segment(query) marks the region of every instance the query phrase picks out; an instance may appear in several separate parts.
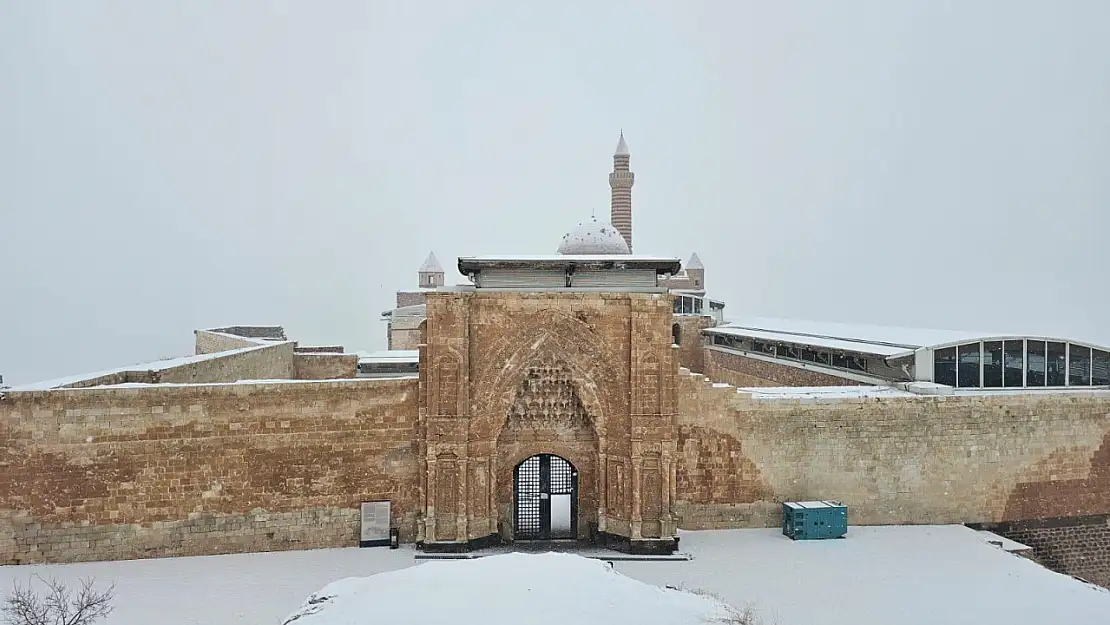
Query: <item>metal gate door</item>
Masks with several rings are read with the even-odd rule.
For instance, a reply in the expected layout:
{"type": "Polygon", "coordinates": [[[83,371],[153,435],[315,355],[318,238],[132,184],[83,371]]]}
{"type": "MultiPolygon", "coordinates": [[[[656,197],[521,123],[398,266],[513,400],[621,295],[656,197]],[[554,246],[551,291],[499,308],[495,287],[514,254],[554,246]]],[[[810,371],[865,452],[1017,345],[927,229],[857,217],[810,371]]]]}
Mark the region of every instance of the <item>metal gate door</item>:
{"type": "Polygon", "coordinates": [[[543,540],[559,538],[573,538],[577,537],[578,474],[571,464],[561,457],[549,454],[541,454],[526,459],[516,468],[514,478],[514,538],[518,540],[543,540]]]}

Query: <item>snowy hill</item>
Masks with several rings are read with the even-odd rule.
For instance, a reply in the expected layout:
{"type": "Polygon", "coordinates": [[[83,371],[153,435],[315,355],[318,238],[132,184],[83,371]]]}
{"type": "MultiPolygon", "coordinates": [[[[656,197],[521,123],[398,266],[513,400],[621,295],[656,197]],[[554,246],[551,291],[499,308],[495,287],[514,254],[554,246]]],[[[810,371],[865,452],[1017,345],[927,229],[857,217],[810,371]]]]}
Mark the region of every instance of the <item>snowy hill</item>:
{"type": "Polygon", "coordinates": [[[603,562],[569,554],[529,554],[514,553],[467,560],[438,561],[366,577],[344,579],[331,583],[309,597],[302,606],[283,622],[287,625],[367,625],[373,623],[436,625],[440,624],[481,623],[485,625],[568,625],[579,624],[630,625],[674,625],[730,622],[736,615],[724,604],[707,596],[653,586],[619,574],[603,562]]]}

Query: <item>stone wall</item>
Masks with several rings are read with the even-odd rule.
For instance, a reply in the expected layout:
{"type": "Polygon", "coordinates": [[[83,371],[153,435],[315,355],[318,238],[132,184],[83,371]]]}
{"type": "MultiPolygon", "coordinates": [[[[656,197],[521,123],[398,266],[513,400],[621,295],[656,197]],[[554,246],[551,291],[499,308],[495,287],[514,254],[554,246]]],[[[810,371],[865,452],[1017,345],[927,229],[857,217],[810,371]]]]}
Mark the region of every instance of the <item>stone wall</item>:
{"type": "Polygon", "coordinates": [[[294,344],[290,342],[282,342],[212,355],[211,357],[156,371],[152,382],[189,384],[233,382],[244,380],[268,380],[291,379],[294,374],[294,344]]]}
{"type": "Polygon", "coordinates": [[[223,333],[209,330],[195,330],[195,354],[200,355],[247,348],[260,345],[258,340],[223,333]]]}
{"type": "Polygon", "coordinates": [[[849,399],[757,399],[731,388],[714,387],[701,377],[684,373],[679,375],[678,412],[679,433],[678,506],[684,528],[779,525],[781,501],[836,498],[848,504],[851,524],[897,524],[991,522],[1110,513],[1110,392],[849,399]]]}
{"type": "Polygon", "coordinates": [[[211,383],[234,382],[241,380],[261,380],[290,379],[293,375],[293,342],[258,345],[254,343],[249,347],[196,355],[121,368],[113,371],[48,381],[30,386],[25,390],[75,389],[126,384],[197,383],[211,383]]]}
{"type": "Polygon", "coordinates": [[[1052,518],[984,525],[983,528],[1024,544],[1032,548],[1032,559],[1052,570],[1081,578],[1110,589],[1110,518],[1106,514],[1083,517],[1052,518]]]}
{"type": "Polygon", "coordinates": [[[712,379],[739,387],[822,386],[842,386],[859,385],[859,382],[793,366],[768,362],[731,353],[711,347],[704,347],[704,373],[712,379]]]}
{"type": "Polygon", "coordinates": [[[398,291],[396,294],[396,307],[399,308],[418,305],[425,304],[426,291],[398,291]]]}
{"type": "Polygon", "coordinates": [[[395,311],[389,322],[388,329],[388,350],[416,350],[421,343],[421,325],[425,319],[425,308],[403,311],[395,311]]]}
{"type": "Polygon", "coordinates": [[[419,327],[411,328],[399,328],[395,327],[391,324],[388,330],[388,350],[414,350],[419,347],[421,339],[420,331],[419,327]]]}
{"type": "Polygon", "coordinates": [[[704,338],[701,334],[701,330],[716,326],[716,321],[712,316],[674,315],[672,326],[672,335],[677,334],[678,358],[679,365],[697,373],[705,373],[704,361],[705,353],[704,338]]]}
{"type": "Polygon", "coordinates": [[[358,355],[352,354],[317,352],[294,353],[294,378],[301,380],[315,380],[353,378],[357,377],[358,355]]]}
{"type": "Polygon", "coordinates": [[[330,381],[10,392],[0,399],[0,464],[0,563],[63,562],[358,545],[361,501],[385,499],[393,501],[393,522],[405,540],[412,540],[417,512],[417,383],[415,379],[330,381]]]}

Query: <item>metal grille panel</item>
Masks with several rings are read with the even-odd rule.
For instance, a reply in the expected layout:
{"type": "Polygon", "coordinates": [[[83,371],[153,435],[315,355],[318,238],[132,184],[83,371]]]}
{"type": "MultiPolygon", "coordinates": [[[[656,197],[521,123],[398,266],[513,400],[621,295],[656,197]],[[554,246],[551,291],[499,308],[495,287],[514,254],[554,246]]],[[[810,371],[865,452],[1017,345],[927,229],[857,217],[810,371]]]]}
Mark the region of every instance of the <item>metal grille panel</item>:
{"type": "MultiPolygon", "coordinates": [[[[574,468],[567,460],[555,455],[542,454],[530,457],[517,466],[514,475],[514,535],[516,539],[526,540],[560,538],[573,538],[577,532],[577,474],[574,468]],[[569,528],[565,525],[568,521],[565,516],[560,516],[559,526],[553,530],[552,523],[552,496],[569,496],[570,513],[569,528]]],[[[565,514],[566,508],[561,508],[561,514],[565,514]]]]}
{"type": "Polygon", "coordinates": [[[573,491],[572,486],[573,485],[572,476],[573,470],[569,462],[558,456],[551,456],[550,465],[550,494],[555,495],[561,495],[572,494],[573,491]]]}
{"type": "Polygon", "coordinates": [[[534,536],[538,537],[541,533],[540,471],[540,456],[532,456],[518,466],[515,477],[516,507],[515,531],[519,536],[534,536]]]}

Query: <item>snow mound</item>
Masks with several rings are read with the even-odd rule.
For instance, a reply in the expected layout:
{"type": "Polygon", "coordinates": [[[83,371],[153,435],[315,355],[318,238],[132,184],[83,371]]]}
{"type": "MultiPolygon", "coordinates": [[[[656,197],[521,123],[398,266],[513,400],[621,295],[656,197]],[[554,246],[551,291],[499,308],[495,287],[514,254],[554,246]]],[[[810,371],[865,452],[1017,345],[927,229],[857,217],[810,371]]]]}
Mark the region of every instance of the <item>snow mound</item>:
{"type": "Polygon", "coordinates": [[[575,555],[554,553],[538,554],[512,553],[465,560],[433,561],[413,567],[365,577],[340,579],[312,595],[282,623],[288,625],[450,624],[479,623],[483,625],[563,625],[586,624],[613,625],[695,625],[727,622],[734,614],[727,605],[711,597],[649,585],[617,573],[605,562],[575,555]]]}

